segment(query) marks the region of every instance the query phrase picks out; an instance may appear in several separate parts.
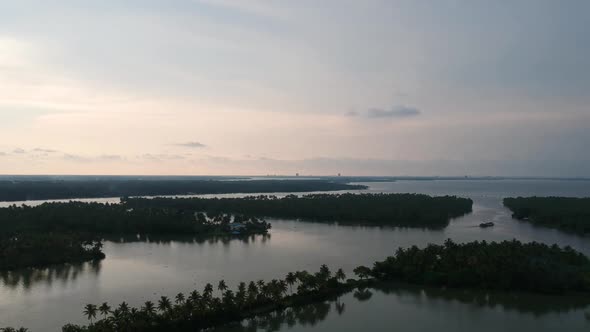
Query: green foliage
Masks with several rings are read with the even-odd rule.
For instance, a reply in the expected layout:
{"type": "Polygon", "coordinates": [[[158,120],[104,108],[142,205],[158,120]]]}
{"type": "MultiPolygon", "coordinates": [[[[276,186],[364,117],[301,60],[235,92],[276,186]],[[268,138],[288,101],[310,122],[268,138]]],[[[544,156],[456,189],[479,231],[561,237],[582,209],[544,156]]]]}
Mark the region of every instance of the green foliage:
{"type": "MultiPolygon", "coordinates": [[[[203,213],[197,214],[192,211],[164,208],[129,208],[121,204],[108,204],[73,202],[67,203],[46,203],[35,207],[23,206],[12,206],[0,209],[0,270],[5,270],[23,267],[44,266],[52,264],[79,262],[104,258],[101,240],[103,236],[112,235],[162,234],[225,235],[232,234],[232,216],[222,214],[207,218],[203,213]]],[[[267,233],[271,225],[264,221],[237,215],[233,221],[241,225],[239,235],[267,233]]]]}
{"type": "Polygon", "coordinates": [[[563,230],[580,234],[590,234],[590,198],[550,197],[520,197],[516,198],[504,198],[503,204],[513,212],[513,217],[525,221],[530,222],[534,224],[563,230]]]}
{"type": "MultiPolygon", "coordinates": [[[[190,234],[221,233],[229,231],[231,216],[223,214],[215,215],[210,218],[191,210],[151,206],[148,201],[143,207],[130,208],[124,204],[108,204],[75,202],[63,203],[45,203],[35,207],[23,206],[19,207],[15,206],[0,209],[0,235],[4,234],[60,232],[70,232],[92,234],[190,234]]],[[[254,218],[248,218],[236,215],[235,219],[246,226],[246,233],[250,230],[254,233],[265,233],[270,225],[254,218]]]]}
{"type": "Polygon", "coordinates": [[[146,196],[165,195],[202,194],[247,193],[326,191],[364,189],[367,186],[357,185],[352,185],[340,182],[321,180],[260,180],[226,181],[210,179],[204,180],[197,180],[184,178],[174,179],[144,179],[108,178],[87,180],[82,179],[68,180],[30,180],[0,181],[0,201],[13,201],[105,197],[146,196]]]}
{"type": "Polygon", "coordinates": [[[568,291],[590,291],[590,259],[569,247],[561,248],[556,245],[550,246],[534,242],[524,244],[515,240],[498,243],[494,242],[488,243],[484,241],[458,244],[448,239],[444,245],[429,245],[422,250],[415,246],[405,249],[399,248],[395,255],[375,264],[370,275],[379,280],[398,280],[413,283],[439,286],[512,290],[524,290],[536,292],[556,293],[568,291]]]}
{"type": "Polygon", "coordinates": [[[287,218],[297,218],[321,221],[376,225],[385,225],[409,227],[426,227],[441,228],[447,226],[450,218],[458,217],[472,211],[472,203],[470,199],[451,196],[438,197],[416,194],[312,194],[303,196],[291,195],[281,198],[274,196],[250,196],[243,198],[215,198],[211,199],[197,198],[156,198],[152,199],[132,198],[124,200],[124,205],[129,208],[142,208],[146,207],[196,211],[202,211],[215,214],[224,213],[236,213],[251,216],[287,218]]]}
{"type": "Polygon", "coordinates": [[[12,206],[0,209],[0,270],[68,262],[76,262],[103,258],[101,237],[113,234],[174,234],[217,235],[267,233],[271,225],[253,216],[266,216],[292,218],[304,218],[322,221],[334,221],[359,224],[441,228],[446,226],[451,218],[471,212],[472,200],[447,196],[443,197],[409,194],[341,194],[337,195],[317,194],[298,197],[294,195],[279,198],[272,196],[214,199],[190,198],[123,199],[121,204],[109,204],[74,202],[62,203],[46,203],[35,207],[23,206],[12,206]],[[237,213],[233,217],[226,213],[237,213]]]}
{"type": "Polygon", "coordinates": [[[81,262],[91,260],[99,260],[105,257],[101,250],[102,246],[102,242],[88,235],[72,233],[21,233],[17,235],[0,237],[0,270],[7,270],[25,267],[32,267],[45,266],[53,264],[81,262]]]}
{"type": "MultiPolygon", "coordinates": [[[[212,297],[213,285],[207,284],[201,295],[196,289],[187,296],[180,294],[176,296],[176,303],[172,304],[168,297],[161,297],[158,303],[158,311],[152,301],[147,301],[141,309],[129,308],[125,302],[102,319],[85,326],[81,326],[70,324],[64,326],[61,331],[68,332],[106,332],[115,331],[119,332],[134,331],[196,331],[257,315],[263,313],[323,300],[332,295],[340,294],[350,289],[349,285],[339,282],[336,276],[332,277],[329,268],[323,265],[319,271],[313,274],[306,271],[300,271],[289,274],[291,282],[297,285],[298,292],[291,294],[287,292],[288,280],[278,280],[251,282],[247,285],[242,281],[235,292],[229,289],[222,279],[219,283],[220,297],[212,297]]],[[[89,304],[84,307],[84,315],[91,320],[96,317],[96,306],[89,304]]],[[[102,306],[109,307],[106,303],[102,306]]]]}

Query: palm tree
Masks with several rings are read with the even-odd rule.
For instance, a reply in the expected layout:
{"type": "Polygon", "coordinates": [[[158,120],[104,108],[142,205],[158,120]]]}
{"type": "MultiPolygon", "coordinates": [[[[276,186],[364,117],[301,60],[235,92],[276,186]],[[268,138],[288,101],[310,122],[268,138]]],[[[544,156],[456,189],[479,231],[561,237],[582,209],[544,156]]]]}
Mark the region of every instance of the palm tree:
{"type": "Polygon", "coordinates": [[[122,314],[126,314],[129,313],[129,307],[127,303],[125,302],[123,302],[119,305],[119,309],[122,314]]]}
{"type": "Polygon", "coordinates": [[[235,299],[238,305],[241,306],[243,305],[246,298],[246,283],[244,282],[240,282],[238,286],[238,290],[236,293],[235,299]]]}
{"type": "Polygon", "coordinates": [[[181,304],[185,301],[185,297],[183,293],[178,293],[175,298],[176,305],[177,304],[181,304]]]}
{"type": "Polygon", "coordinates": [[[155,312],[155,308],[154,303],[150,301],[146,301],[144,304],[143,311],[147,313],[149,315],[153,314],[155,312]]]}
{"type": "Polygon", "coordinates": [[[258,295],[258,288],[255,282],[251,281],[248,285],[248,290],[247,288],[248,296],[248,302],[251,303],[255,301],[258,295]]]}
{"type": "Polygon", "coordinates": [[[201,297],[198,291],[196,290],[194,290],[190,293],[189,298],[192,302],[196,304],[200,299],[201,297]]]}
{"type": "Polygon", "coordinates": [[[359,266],[353,270],[354,273],[362,279],[368,278],[369,277],[371,273],[371,269],[367,267],[363,266],[359,266]]]}
{"type": "Polygon", "coordinates": [[[336,275],[335,274],[336,279],[344,281],[346,278],[346,276],[342,269],[341,268],[337,270],[336,275]]]}
{"type": "Polygon", "coordinates": [[[222,298],[222,302],[224,305],[225,309],[229,309],[233,307],[234,305],[234,295],[232,291],[231,290],[227,290],[223,293],[222,298]]]}
{"type": "Polygon", "coordinates": [[[204,288],[203,294],[203,298],[207,300],[208,300],[211,298],[213,291],[213,286],[209,283],[207,283],[204,288]]]}
{"type": "Polygon", "coordinates": [[[160,312],[165,312],[169,310],[171,307],[171,302],[169,298],[165,296],[161,296],[160,300],[158,302],[158,310],[162,311],[160,312]]]}
{"type": "Polygon", "coordinates": [[[286,277],[285,280],[289,286],[290,288],[291,293],[292,293],[292,289],[293,283],[294,285],[296,281],[296,277],[294,273],[293,272],[289,272],[286,277]]]}
{"type": "Polygon", "coordinates": [[[265,282],[262,280],[258,280],[256,283],[258,287],[259,290],[262,290],[263,286],[264,288],[265,282]]]}
{"type": "Polygon", "coordinates": [[[321,265],[319,273],[321,277],[324,281],[328,280],[331,276],[331,272],[327,265],[326,264],[322,264],[324,265],[321,265]]]}
{"type": "Polygon", "coordinates": [[[103,315],[105,319],[110,312],[111,307],[106,303],[108,302],[104,302],[98,309],[102,315],[103,315]]]}
{"type": "Polygon", "coordinates": [[[219,289],[222,293],[223,292],[228,289],[228,288],[224,280],[220,280],[218,286],[218,291],[219,289]]]}
{"type": "Polygon", "coordinates": [[[280,280],[278,283],[278,287],[281,293],[281,296],[287,292],[287,282],[284,280],[280,280]]]}
{"type": "Polygon", "coordinates": [[[96,305],[92,304],[87,304],[84,308],[84,309],[83,313],[90,321],[92,325],[92,319],[95,318],[96,318],[97,310],[97,309],[96,305]]]}

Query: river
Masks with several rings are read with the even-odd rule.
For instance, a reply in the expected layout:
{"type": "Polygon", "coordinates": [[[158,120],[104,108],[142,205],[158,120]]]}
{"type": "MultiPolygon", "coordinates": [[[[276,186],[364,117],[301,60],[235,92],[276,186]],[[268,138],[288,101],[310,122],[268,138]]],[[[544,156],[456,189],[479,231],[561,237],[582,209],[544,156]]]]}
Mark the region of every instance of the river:
{"type": "MultiPolygon", "coordinates": [[[[500,198],[508,196],[590,196],[590,181],[562,180],[442,180],[438,181],[406,181],[366,183],[370,188],[360,192],[412,192],[436,195],[457,195],[473,198],[474,213],[452,220],[448,227],[442,230],[364,227],[285,220],[269,219],[273,226],[269,236],[254,236],[244,239],[151,238],[111,240],[105,243],[106,260],[94,264],[68,265],[0,274],[0,325],[26,326],[33,331],[58,331],[65,322],[86,323],[81,308],[87,303],[99,304],[106,301],[114,305],[124,301],[137,306],[147,300],[155,301],[162,295],[172,296],[224,279],[231,287],[242,281],[283,277],[287,272],[304,269],[316,271],[322,263],[333,269],[343,268],[349,275],[354,267],[380,260],[394,252],[397,247],[442,242],[448,238],[458,241],[518,239],[522,241],[534,241],[571,246],[590,256],[590,238],[534,226],[511,219],[509,211],[502,206],[500,198]],[[495,227],[483,229],[477,226],[483,220],[495,222],[495,227]]],[[[590,308],[587,303],[543,296],[500,294],[471,294],[399,287],[384,290],[373,290],[369,301],[359,301],[354,294],[346,294],[336,302],[329,302],[300,309],[309,312],[321,311],[320,317],[311,317],[295,320],[273,316],[256,320],[256,324],[279,324],[275,330],[303,331],[388,330],[420,331],[433,329],[446,330],[522,331],[533,329],[547,332],[557,327],[569,331],[589,330],[590,322],[584,315],[590,308]],[[499,299],[486,304],[490,298],[499,299]],[[324,314],[326,304],[331,308],[324,314]],[[546,305],[538,310],[539,303],[546,305]]],[[[218,329],[224,331],[243,330],[243,327],[232,326],[218,329]]],[[[118,199],[102,199],[101,202],[116,202],[118,199]]]]}

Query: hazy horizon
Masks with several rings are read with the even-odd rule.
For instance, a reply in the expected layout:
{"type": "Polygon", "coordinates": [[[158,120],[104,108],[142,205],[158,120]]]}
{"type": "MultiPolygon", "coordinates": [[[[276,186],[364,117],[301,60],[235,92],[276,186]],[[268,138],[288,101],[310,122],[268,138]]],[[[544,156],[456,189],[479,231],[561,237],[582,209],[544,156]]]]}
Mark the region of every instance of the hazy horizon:
{"type": "Polygon", "coordinates": [[[286,1],[179,0],[175,1],[42,1],[25,0],[0,2],[0,174],[109,175],[236,175],[299,174],[366,176],[459,176],[590,177],[590,160],[586,146],[590,139],[590,37],[587,26],[590,2],[581,0],[562,2],[545,0],[483,1],[286,1]]]}

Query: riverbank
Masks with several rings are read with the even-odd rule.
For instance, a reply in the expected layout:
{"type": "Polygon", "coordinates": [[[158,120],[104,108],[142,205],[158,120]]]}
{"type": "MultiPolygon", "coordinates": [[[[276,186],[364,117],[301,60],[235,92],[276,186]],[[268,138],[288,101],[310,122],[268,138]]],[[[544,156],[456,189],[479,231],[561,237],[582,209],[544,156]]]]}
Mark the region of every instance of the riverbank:
{"type": "Polygon", "coordinates": [[[433,285],[444,288],[522,290],[537,293],[543,293],[590,292],[590,260],[585,256],[571,249],[515,241],[498,243],[475,242],[459,245],[449,240],[442,246],[430,245],[423,249],[415,248],[401,249],[384,261],[376,262],[373,268],[358,266],[354,272],[361,280],[347,279],[343,271],[339,269],[334,275],[324,264],[316,274],[302,271],[287,274],[284,280],[260,281],[240,284],[235,292],[228,289],[224,281],[220,281],[218,287],[222,297],[213,297],[213,285],[207,284],[201,294],[196,290],[187,295],[180,294],[176,296],[176,305],[172,305],[168,297],[161,297],[158,304],[148,301],[140,308],[132,309],[125,302],[113,310],[106,304],[99,306],[90,304],[85,307],[85,315],[91,320],[91,324],[85,327],[69,324],[64,327],[64,332],[97,331],[195,331],[251,317],[272,311],[282,310],[288,307],[316,302],[355,289],[363,290],[393,281],[433,285]],[[546,266],[559,269],[548,276],[537,275],[546,266]],[[537,280],[533,285],[523,283],[531,281],[522,279],[526,274],[537,280]],[[480,281],[467,274],[466,263],[469,269],[480,276],[480,281]],[[101,306],[104,310],[104,318],[94,322],[101,306]],[[506,255],[513,260],[506,265],[505,261],[497,258],[506,255]],[[498,280],[498,284],[488,283],[487,280],[498,280]],[[288,293],[295,285],[297,291],[288,293]],[[515,251],[523,254],[514,256],[515,251]]]}
{"type": "Polygon", "coordinates": [[[503,204],[513,212],[513,218],[526,222],[545,227],[553,228],[582,235],[590,235],[590,198],[558,197],[519,197],[515,198],[503,198],[503,204]]]}

